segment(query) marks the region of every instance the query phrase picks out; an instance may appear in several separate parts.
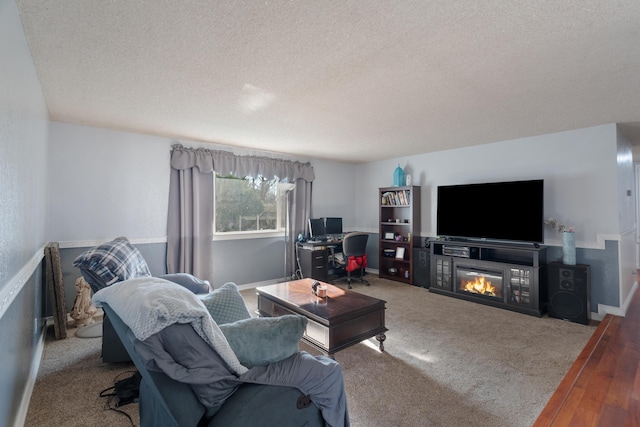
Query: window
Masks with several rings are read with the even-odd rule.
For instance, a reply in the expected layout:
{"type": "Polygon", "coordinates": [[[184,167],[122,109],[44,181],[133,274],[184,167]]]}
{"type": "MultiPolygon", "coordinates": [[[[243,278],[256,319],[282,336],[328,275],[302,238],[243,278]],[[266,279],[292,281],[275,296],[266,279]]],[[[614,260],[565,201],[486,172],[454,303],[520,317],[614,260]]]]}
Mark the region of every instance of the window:
{"type": "Polygon", "coordinates": [[[286,198],[278,179],[269,180],[263,177],[237,177],[230,175],[223,177],[216,173],[215,182],[215,201],[214,234],[231,233],[283,232],[285,228],[286,214],[286,198]]]}

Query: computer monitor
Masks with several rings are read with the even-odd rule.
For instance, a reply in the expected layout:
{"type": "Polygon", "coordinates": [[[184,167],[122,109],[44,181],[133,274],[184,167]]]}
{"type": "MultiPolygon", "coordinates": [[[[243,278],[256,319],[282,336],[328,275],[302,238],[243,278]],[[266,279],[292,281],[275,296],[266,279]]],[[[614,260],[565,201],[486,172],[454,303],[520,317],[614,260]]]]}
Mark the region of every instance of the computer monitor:
{"type": "Polygon", "coordinates": [[[310,237],[314,238],[318,238],[323,237],[326,235],[324,219],[319,218],[317,219],[309,219],[309,223],[310,237]]]}
{"type": "Polygon", "coordinates": [[[342,217],[326,217],[325,220],[325,228],[326,234],[331,235],[339,235],[343,233],[342,224],[342,217]]]}

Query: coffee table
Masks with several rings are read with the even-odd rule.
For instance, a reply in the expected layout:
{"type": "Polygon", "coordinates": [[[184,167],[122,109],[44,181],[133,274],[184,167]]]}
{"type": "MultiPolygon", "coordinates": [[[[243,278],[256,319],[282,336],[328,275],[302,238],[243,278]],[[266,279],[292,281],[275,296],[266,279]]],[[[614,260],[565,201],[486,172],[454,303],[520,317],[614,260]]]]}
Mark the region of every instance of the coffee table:
{"type": "Polygon", "coordinates": [[[327,287],[327,298],[321,298],[314,295],[311,287],[315,280],[309,278],[266,286],[256,288],[257,293],[258,315],[266,317],[273,317],[289,314],[304,315],[309,320],[302,340],[332,357],[336,352],[375,336],[379,343],[379,351],[384,351],[385,332],[389,329],[385,327],[385,301],[347,290],[322,282],[318,282],[327,287]]]}

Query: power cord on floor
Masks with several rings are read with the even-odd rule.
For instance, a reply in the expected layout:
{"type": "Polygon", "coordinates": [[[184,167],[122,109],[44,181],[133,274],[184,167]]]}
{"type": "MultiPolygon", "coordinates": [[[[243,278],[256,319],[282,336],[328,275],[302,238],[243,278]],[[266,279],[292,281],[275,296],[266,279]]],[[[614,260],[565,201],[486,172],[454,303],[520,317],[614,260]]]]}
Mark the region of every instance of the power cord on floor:
{"type": "Polygon", "coordinates": [[[117,375],[114,381],[115,385],[103,390],[99,393],[100,397],[106,397],[107,399],[105,403],[104,409],[113,411],[121,414],[128,418],[132,427],[137,427],[130,415],[118,408],[127,404],[137,402],[138,398],[140,375],[137,371],[126,371],[117,375]],[[134,374],[126,379],[121,379],[124,374],[134,374]],[[128,388],[125,395],[123,400],[123,388],[128,388]]]}

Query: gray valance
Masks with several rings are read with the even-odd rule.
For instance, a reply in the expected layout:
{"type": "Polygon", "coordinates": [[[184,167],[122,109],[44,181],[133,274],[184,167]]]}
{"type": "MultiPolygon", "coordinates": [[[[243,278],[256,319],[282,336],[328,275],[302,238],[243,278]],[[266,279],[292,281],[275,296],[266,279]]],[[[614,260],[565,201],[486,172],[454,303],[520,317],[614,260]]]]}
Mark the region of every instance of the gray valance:
{"type": "Polygon", "coordinates": [[[276,176],[281,180],[286,179],[291,182],[301,179],[311,183],[315,178],[313,167],[308,163],[258,156],[246,156],[236,155],[231,152],[201,148],[186,148],[179,144],[172,145],[171,160],[171,168],[181,170],[197,167],[201,173],[210,173],[214,171],[223,176],[230,174],[239,177],[250,176],[254,177],[261,176],[270,179],[276,176]]]}

